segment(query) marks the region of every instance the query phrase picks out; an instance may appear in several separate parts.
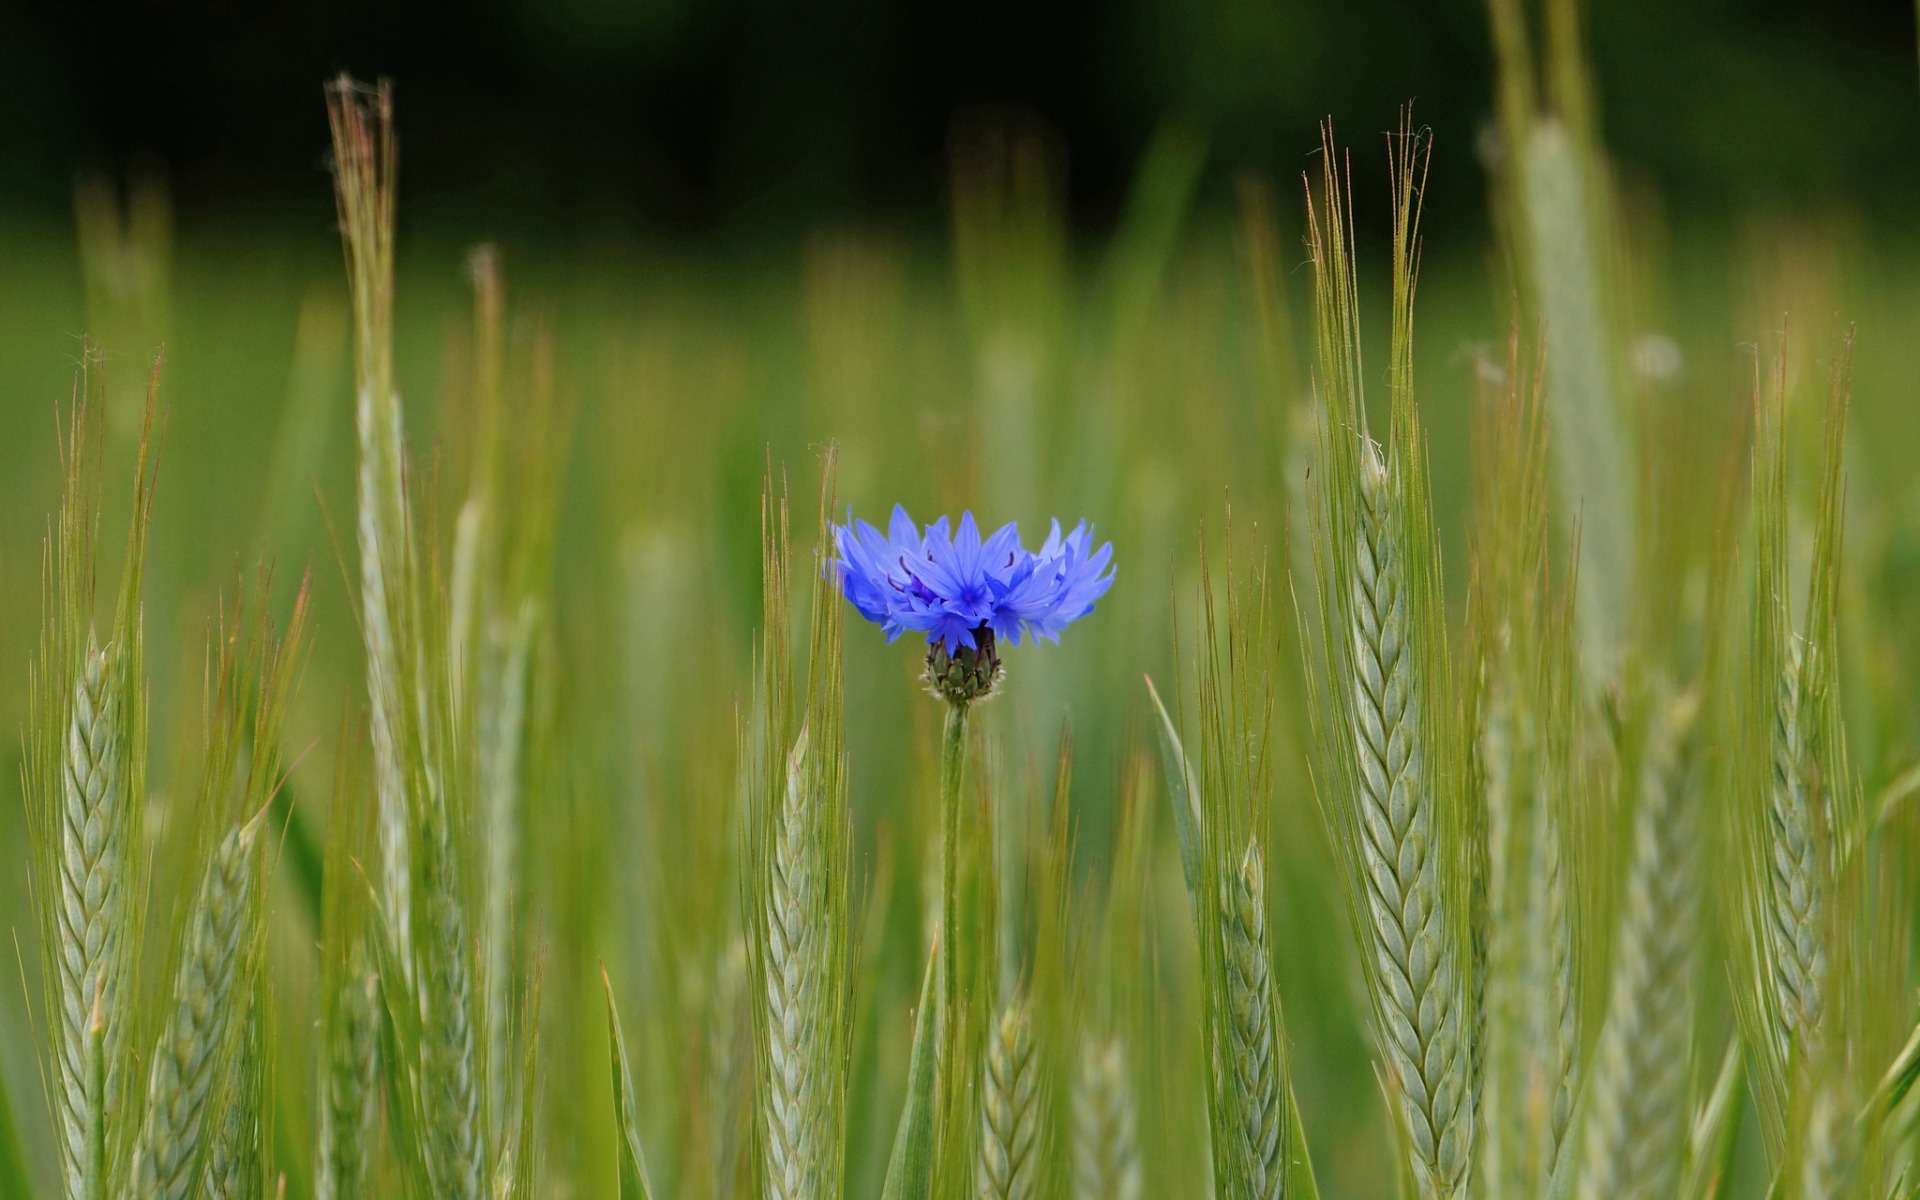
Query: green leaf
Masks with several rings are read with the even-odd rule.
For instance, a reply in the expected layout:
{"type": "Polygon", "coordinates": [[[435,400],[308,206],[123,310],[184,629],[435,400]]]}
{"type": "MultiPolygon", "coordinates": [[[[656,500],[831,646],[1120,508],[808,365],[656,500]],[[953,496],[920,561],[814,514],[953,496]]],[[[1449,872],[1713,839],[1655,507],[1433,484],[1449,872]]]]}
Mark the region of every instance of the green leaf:
{"type": "Polygon", "coordinates": [[[1198,834],[1202,820],[1199,810],[1199,788],[1176,727],[1160,698],[1151,678],[1147,676],[1145,684],[1160,719],[1160,745],[1167,782],[1173,809],[1183,868],[1190,896],[1198,896],[1198,834]]]}
{"type": "Polygon", "coordinates": [[[1718,1194],[1731,1168],[1742,1106],[1739,1102],[1745,1067],[1738,1036],[1730,1040],[1713,1088],[1694,1121],[1685,1185],[1680,1194],[1683,1200],[1706,1200],[1718,1194]]]}
{"type": "Polygon", "coordinates": [[[0,1071],[0,1195],[26,1197],[31,1195],[9,1100],[4,1071],[0,1071]]]}
{"type": "Polygon", "coordinates": [[[603,963],[601,973],[606,997],[611,1066],[619,1147],[619,1200],[651,1200],[644,1157],[638,1135],[630,1068],[610,980],[603,963]]]}
{"type": "Polygon", "coordinates": [[[882,1191],[882,1200],[926,1200],[931,1190],[936,1052],[934,988],[939,951],[936,944],[925,969],[913,1039],[906,1095],[882,1191]]]}
{"type": "Polygon", "coordinates": [[[1901,1104],[1920,1076],[1920,1025],[1916,1025],[1908,1040],[1897,1055],[1875,1091],[1875,1100],[1884,1113],[1890,1113],[1901,1104]]]}
{"type": "Polygon", "coordinates": [[[1319,1200],[1319,1191],[1300,1114],[1300,1106],[1294,1097],[1291,1079],[1286,1080],[1288,1098],[1289,1141],[1294,1157],[1288,1172],[1290,1181],[1288,1195],[1293,1200],[1319,1200]]]}

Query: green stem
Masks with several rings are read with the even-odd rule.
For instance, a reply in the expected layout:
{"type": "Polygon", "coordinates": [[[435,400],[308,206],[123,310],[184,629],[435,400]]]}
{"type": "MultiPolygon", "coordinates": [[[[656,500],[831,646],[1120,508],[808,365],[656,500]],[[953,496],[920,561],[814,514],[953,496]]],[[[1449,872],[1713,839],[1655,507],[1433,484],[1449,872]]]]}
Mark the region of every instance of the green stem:
{"type": "Polygon", "coordinates": [[[947,1031],[947,1046],[954,1047],[958,1013],[958,842],[970,706],[965,703],[950,703],[945,722],[941,776],[942,846],[942,1009],[947,1031]]]}

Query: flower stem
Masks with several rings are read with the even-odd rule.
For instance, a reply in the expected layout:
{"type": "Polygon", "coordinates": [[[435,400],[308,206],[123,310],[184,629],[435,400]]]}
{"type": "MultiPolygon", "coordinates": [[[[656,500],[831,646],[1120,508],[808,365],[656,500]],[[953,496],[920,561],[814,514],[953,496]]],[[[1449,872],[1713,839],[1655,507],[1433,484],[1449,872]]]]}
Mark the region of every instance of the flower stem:
{"type": "Polygon", "coordinates": [[[947,1045],[952,1050],[956,1045],[952,1035],[957,1031],[958,1001],[958,875],[959,829],[970,707],[966,702],[949,703],[944,729],[941,778],[942,842],[942,903],[941,926],[942,980],[942,1012],[948,1034],[947,1045]]]}

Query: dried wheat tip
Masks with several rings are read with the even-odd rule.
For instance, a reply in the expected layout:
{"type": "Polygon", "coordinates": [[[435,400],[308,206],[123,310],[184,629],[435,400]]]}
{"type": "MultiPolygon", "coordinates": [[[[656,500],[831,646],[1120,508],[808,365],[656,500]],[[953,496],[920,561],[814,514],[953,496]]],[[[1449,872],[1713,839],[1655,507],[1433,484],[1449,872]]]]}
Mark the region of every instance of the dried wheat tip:
{"type": "Polygon", "coordinates": [[[1458,955],[1447,924],[1432,803],[1425,777],[1418,675],[1409,644],[1405,567],[1393,480],[1372,444],[1365,444],[1360,473],[1360,501],[1353,553],[1352,616],[1359,838],[1381,1037],[1398,1090],[1421,1195],[1447,1194],[1463,1180],[1468,1158],[1470,1060],[1464,1043],[1458,955]]]}
{"type": "Polygon", "coordinates": [[[1000,641],[1017,647],[1025,636],[1057,642],[1063,628],[1088,614],[1113,582],[1111,542],[1094,549],[1091,528],[1083,521],[1064,536],[1057,520],[1039,551],[1026,550],[1012,522],[984,539],[970,511],[963,514],[952,531],[945,516],[921,530],[902,507],[896,505],[886,534],[864,521],[834,527],[837,556],[832,563],[847,598],[862,616],[883,628],[891,642],[907,630],[924,633],[929,646],[924,677],[932,694],[961,707],[992,696],[1005,673],[997,652],[1000,641]]]}
{"type": "Polygon", "coordinates": [[[1087,1042],[1083,1047],[1074,1093],[1074,1200],[1141,1200],[1142,1182],[1135,1101],[1127,1072],[1123,1041],[1117,1037],[1087,1042]]]}
{"type": "MultiPolygon", "coordinates": [[[[127,867],[122,839],[124,741],[111,652],[90,642],[73,694],[63,773],[59,895],[59,1116],[63,1165],[75,1195],[87,1158],[88,1133],[93,1115],[88,1098],[88,1029],[92,1010],[114,1011],[120,974],[119,939],[123,907],[121,883],[127,867]]],[[[107,1047],[108,1093],[111,1097],[114,1031],[109,1025],[107,1047]]]]}
{"type": "Polygon", "coordinates": [[[1251,1200],[1277,1200],[1285,1191],[1288,1152],[1280,1040],[1276,1029],[1277,1004],[1269,970],[1264,921],[1265,895],[1264,866],[1256,843],[1250,842],[1239,868],[1221,880],[1222,943],[1228,1002],[1228,1062],[1236,1095],[1237,1129],[1251,1200]]]}
{"type": "Polygon", "coordinates": [[[1790,1061],[1797,1041],[1805,1056],[1821,1022],[1826,957],[1822,932],[1825,889],[1816,844],[1816,823],[1808,783],[1810,768],[1799,717],[1802,670],[1801,649],[1798,642],[1791,646],[1776,700],[1771,756],[1772,776],[1768,809],[1768,869],[1772,902],[1766,925],[1781,1024],[1775,1032],[1780,1060],[1790,1061]]]}
{"type": "Polygon", "coordinates": [[[786,787],[777,821],[765,912],[767,939],[765,955],[767,1089],[765,1095],[767,1195],[774,1200],[810,1200],[819,1194],[818,1181],[826,1166],[824,1115],[828,1084],[818,1050],[828,1033],[827,906],[819,839],[812,835],[811,793],[807,783],[807,740],[804,732],[789,756],[786,787]]]}
{"type": "Polygon", "coordinates": [[[229,833],[215,852],[191,916],[170,1008],[154,1055],[149,1080],[147,1111],[134,1156],[132,1194],[140,1200],[184,1200],[196,1182],[193,1175],[215,1106],[218,1069],[229,1056],[253,931],[257,821],[229,833]]]}
{"type": "Polygon", "coordinates": [[[1037,1097],[1039,1074],[1030,1022],[1023,1002],[1017,999],[1004,1008],[990,1032],[982,1090],[982,1123],[977,1175],[977,1194],[980,1200],[1029,1200],[1035,1194],[1039,1165],[1036,1149],[1039,1120],[1037,1097]]]}

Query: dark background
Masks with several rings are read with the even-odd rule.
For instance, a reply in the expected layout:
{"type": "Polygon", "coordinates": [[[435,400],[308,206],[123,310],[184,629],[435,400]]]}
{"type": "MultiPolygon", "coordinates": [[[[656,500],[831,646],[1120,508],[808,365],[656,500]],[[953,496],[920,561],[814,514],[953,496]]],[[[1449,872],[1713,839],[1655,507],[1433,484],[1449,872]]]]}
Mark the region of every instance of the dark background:
{"type": "MultiPolygon", "coordinates": [[[[1486,18],[1478,1],[1299,3],[1276,0],[1060,0],[893,4],[872,0],[483,0],[465,5],[399,7],[360,0],[190,0],[182,3],[9,0],[0,10],[0,202],[17,214],[69,212],[74,171],[163,167],[184,225],[293,204],[324,206],[322,80],[341,70],[396,80],[409,206],[453,219],[538,228],[563,235],[613,224],[675,236],[778,230],[824,220],[927,220],[941,211],[953,124],[1003,110],[1042,125],[1069,152],[1072,210],[1083,227],[1109,223],[1154,125],[1175,116],[1208,133],[1213,147],[1204,195],[1224,196],[1239,169],[1294,179],[1326,113],[1351,144],[1388,127],[1404,98],[1438,136],[1430,222],[1480,221],[1485,208],[1474,139],[1491,111],[1486,18]]],[[[1732,203],[1841,204],[1877,221],[1901,219],[1920,179],[1920,113],[1911,6],[1894,0],[1602,0],[1586,17],[1608,141],[1629,171],[1646,173],[1676,210],[1714,215],[1732,203]]]]}

